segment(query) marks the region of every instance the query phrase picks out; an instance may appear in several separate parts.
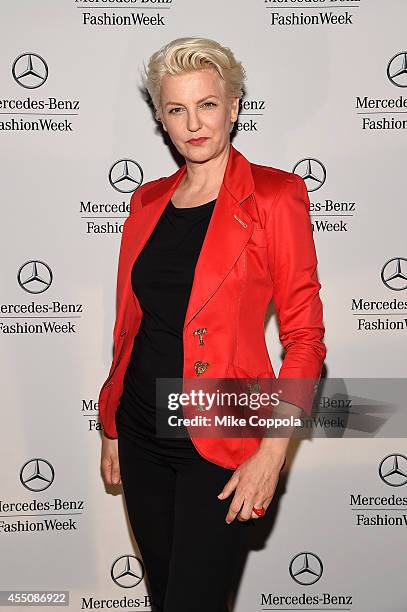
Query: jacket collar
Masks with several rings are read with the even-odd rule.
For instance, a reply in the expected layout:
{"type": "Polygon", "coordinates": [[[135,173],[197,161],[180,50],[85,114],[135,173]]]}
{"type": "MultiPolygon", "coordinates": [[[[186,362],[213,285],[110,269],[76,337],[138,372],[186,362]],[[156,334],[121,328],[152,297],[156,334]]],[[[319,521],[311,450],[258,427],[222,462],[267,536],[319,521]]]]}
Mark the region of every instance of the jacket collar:
{"type": "MultiPolygon", "coordinates": [[[[254,185],[250,163],[242,153],[240,152],[230,143],[229,155],[223,179],[223,187],[227,190],[234,200],[240,203],[248,197],[254,190],[254,185]]],[[[173,174],[160,180],[155,186],[150,189],[141,197],[143,207],[156,200],[162,198],[169,200],[174,192],[177,186],[186,172],[186,164],[184,164],[173,174]]]]}

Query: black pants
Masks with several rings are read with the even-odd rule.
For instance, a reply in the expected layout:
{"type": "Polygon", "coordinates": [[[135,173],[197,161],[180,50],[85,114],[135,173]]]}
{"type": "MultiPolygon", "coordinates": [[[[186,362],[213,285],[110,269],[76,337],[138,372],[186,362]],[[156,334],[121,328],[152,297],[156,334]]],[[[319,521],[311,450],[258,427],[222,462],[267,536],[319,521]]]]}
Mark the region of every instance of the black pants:
{"type": "Polygon", "coordinates": [[[143,443],[123,435],[118,431],[119,461],[124,495],[130,523],[144,563],[151,592],[153,609],[159,612],[227,612],[227,603],[233,564],[238,556],[240,548],[253,521],[240,521],[236,518],[229,525],[224,521],[234,493],[225,500],[219,500],[217,496],[234,472],[219,466],[203,458],[197,451],[172,449],[161,444],[159,439],[143,443]]]}

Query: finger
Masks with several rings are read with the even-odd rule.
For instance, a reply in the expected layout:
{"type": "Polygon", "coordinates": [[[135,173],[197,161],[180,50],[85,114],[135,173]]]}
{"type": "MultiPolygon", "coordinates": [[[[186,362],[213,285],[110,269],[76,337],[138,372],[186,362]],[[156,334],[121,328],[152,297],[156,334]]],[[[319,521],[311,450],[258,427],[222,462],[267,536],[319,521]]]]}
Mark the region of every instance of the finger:
{"type": "Polygon", "coordinates": [[[122,482],[121,477],[119,472],[118,479],[118,480],[112,483],[118,486],[122,485],[122,482]]]}
{"type": "MultiPolygon", "coordinates": [[[[258,501],[254,501],[256,502],[252,504],[252,507],[260,508],[263,507],[267,512],[267,509],[271,502],[272,498],[272,496],[270,497],[266,498],[262,501],[264,502],[258,501]]],[[[251,518],[257,519],[262,518],[262,517],[258,515],[252,510],[251,511],[251,518]]]]}
{"type": "Polygon", "coordinates": [[[120,470],[117,462],[115,462],[111,457],[107,457],[101,460],[101,465],[102,475],[104,480],[107,485],[113,485],[120,484],[120,470]]]}
{"type": "Polygon", "coordinates": [[[237,486],[239,481],[239,474],[238,472],[234,472],[234,473],[217,497],[220,499],[224,499],[228,497],[233,491],[237,486]]]}
{"type": "Polygon", "coordinates": [[[228,512],[225,518],[226,523],[230,524],[235,518],[236,516],[239,512],[244,502],[244,498],[237,495],[236,491],[235,494],[231,503],[229,507],[228,512]]]}
{"type": "MultiPolygon", "coordinates": [[[[256,505],[252,502],[254,498],[249,498],[245,499],[241,509],[238,514],[236,518],[240,521],[246,521],[250,519],[254,513],[252,510],[253,505],[256,505]]],[[[258,507],[260,506],[255,506],[258,507]]]]}
{"type": "Polygon", "coordinates": [[[101,464],[101,468],[103,479],[107,485],[111,485],[111,463],[109,459],[102,459],[101,464]]]}
{"type": "Polygon", "coordinates": [[[121,479],[120,475],[120,471],[118,461],[112,461],[112,467],[111,472],[112,484],[118,485],[119,484],[121,479]]]}

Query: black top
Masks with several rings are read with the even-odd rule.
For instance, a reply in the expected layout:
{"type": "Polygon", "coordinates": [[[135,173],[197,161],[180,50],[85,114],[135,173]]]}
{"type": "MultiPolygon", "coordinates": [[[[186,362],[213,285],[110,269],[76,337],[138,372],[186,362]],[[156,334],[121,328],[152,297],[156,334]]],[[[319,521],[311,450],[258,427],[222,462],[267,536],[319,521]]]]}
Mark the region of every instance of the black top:
{"type": "MultiPolygon", "coordinates": [[[[143,314],[139,330],[134,340],[130,361],[125,374],[123,392],[116,416],[116,425],[121,434],[151,443],[155,442],[162,446],[197,453],[185,429],[181,430],[186,436],[175,439],[156,437],[156,377],[183,379],[183,328],[196,265],[216,200],[195,207],[177,208],[170,200],[133,266],[131,276],[132,288],[140,304],[143,314]]],[[[171,391],[182,391],[182,384],[178,387],[173,381],[171,391]]]]}

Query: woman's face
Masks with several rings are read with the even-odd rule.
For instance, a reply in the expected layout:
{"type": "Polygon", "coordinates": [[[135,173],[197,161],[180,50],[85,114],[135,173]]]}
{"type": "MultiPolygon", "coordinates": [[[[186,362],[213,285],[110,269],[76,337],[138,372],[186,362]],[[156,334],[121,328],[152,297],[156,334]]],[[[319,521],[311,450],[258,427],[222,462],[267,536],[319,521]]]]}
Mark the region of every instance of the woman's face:
{"type": "Polygon", "coordinates": [[[230,134],[232,123],[236,121],[238,116],[239,98],[227,98],[222,81],[216,70],[211,67],[177,75],[165,74],[161,81],[161,118],[163,126],[177,150],[187,160],[195,162],[204,162],[217,156],[223,151],[230,141],[230,134]],[[198,145],[187,142],[191,139],[195,139],[205,137],[205,141],[198,145]]]}

